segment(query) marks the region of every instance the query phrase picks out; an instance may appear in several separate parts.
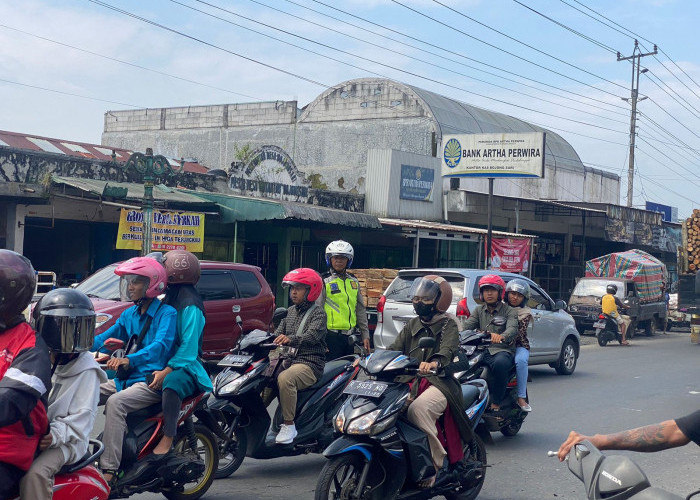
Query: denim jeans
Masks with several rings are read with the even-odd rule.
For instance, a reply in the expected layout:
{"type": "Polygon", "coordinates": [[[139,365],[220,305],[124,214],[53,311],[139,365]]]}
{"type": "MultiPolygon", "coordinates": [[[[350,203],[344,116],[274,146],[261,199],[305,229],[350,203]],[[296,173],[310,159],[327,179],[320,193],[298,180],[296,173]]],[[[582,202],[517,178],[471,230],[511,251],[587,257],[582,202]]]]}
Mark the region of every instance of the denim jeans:
{"type": "Polygon", "coordinates": [[[517,381],[517,396],[524,399],[527,397],[527,393],[526,389],[528,376],[528,370],[529,350],[523,347],[516,347],[515,361],[517,381]]]}

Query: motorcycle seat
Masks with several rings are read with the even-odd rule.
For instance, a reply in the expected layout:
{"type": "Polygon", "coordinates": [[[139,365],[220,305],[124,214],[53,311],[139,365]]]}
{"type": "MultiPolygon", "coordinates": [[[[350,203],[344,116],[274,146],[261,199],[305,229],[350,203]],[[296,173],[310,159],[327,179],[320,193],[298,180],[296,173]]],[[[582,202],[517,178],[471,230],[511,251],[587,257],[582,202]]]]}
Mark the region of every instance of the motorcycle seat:
{"type": "Polygon", "coordinates": [[[465,409],[470,407],[479,397],[480,393],[479,389],[473,385],[469,384],[462,384],[461,387],[463,400],[465,409]]]}
{"type": "Polygon", "coordinates": [[[328,383],[336,376],[343,371],[343,370],[350,362],[349,360],[340,358],[336,360],[330,361],[325,364],[323,373],[317,382],[307,389],[310,390],[315,390],[320,388],[328,383]]]}

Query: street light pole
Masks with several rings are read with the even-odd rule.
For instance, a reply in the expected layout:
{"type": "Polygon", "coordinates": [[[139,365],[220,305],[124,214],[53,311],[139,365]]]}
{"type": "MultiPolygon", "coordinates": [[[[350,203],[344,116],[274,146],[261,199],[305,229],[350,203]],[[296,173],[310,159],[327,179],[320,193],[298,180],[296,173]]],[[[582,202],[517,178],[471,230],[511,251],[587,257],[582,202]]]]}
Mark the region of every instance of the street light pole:
{"type": "Polygon", "coordinates": [[[182,172],[184,165],[184,160],[181,160],[180,168],[176,170],[172,167],[168,159],[161,155],[153,155],[153,148],[147,148],[145,154],[139,153],[133,153],[124,165],[125,170],[132,168],[143,175],[144,188],[143,207],[144,211],[143,224],[143,236],[142,255],[146,255],[151,252],[152,240],[153,198],[153,182],[156,177],[176,175],[182,172]]]}

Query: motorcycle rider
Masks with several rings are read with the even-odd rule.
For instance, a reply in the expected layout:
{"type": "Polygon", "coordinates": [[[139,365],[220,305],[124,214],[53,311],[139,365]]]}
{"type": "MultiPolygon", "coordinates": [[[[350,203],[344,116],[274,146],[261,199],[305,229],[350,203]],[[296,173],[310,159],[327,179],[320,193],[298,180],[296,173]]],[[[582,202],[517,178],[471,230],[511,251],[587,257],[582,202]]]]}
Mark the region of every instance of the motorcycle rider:
{"type": "Polygon", "coordinates": [[[630,345],[626,338],[626,333],[629,317],[622,318],[622,316],[618,311],[618,306],[626,310],[628,307],[624,305],[616,295],[618,289],[616,285],[611,283],[606,286],[606,295],[601,298],[602,313],[608,315],[615,320],[621,331],[621,336],[620,345],[630,345]]]}
{"type": "Polygon", "coordinates": [[[352,265],[354,254],[354,250],[351,244],[342,240],[337,240],[330,243],[326,248],[325,255],[328,271],[322,275],[324,286],[323,304],[327,318],[327,335],[326,339],[329,351],[327,355],[327,360],[333,360],[345,355],[353,354],[353,348],[348,336],[356,327],[360,332],[366,352],[370,350],[369,330],[367,316],[363,298],[357,278],[347,271],[352,265]]]}
{"type": "Polygon", "coordinates": [[[293,305],[289,307],[287,315],[281,322],[275,332],[274,343],[296,349],[281,362],[283,370],[278,374],[277,381],[281,411],[284,421],[276,438],[276,444],[291,444],[298,434],[294,422],[298,391],[313,385],[323,373],[326,350],[326,312],[315,302],[321,294],[323,287],[323,281],[317,272],[308,268],[300,268],[291,271],[284,276],[282,284],[290,288],[290,295],[293,305]]]}
{"type": "Polygon", "coordinates": [[[41,452],[20,482],[20,497],[25,499],[50,500],[53,494],[54,475],[65,465],[79,461],[86,453],[98,406],[101,383],[107,382],[107,376],[95,360],[92,354],[86,351],[93,345],[96,316],[90,299],[83,293],[74,289],[65,288],[52,290],[44,295],[35,306],[32,315],[34,328],[48,346],[53,367],[52,388],[49,398],[48,416],[50,423],[49,432],[41,438],[39,445],[41,452]]]}
{"type": "Polygon", "coordinates": [[[589,441],[600,450],[625,450],[643,452],[654,452],[685,445],[692,441],[700,447],[700,409],[683,417],[613,434],[586,436],[572,430],[567,439],[560,447],[557,454],[560,461],[564,460],[573,446],[585,440],[589,441]]]}
{"type": "MultiPolygon", "coordinates": [[[[436,275],[428,275],[415,279],[409,292],[417,317],[412,318],[403,328],[392,344],[387,349],[402,352],[407,355],[416,349],[421,338],[428,336],[436,339],[436,347],[425,351],[425,360],[419,364],[419,373],[427,376],[415,379],[412,384],[411,395],[413,399],[408,408],[407,415],[409,420],[426,433],[435,469],[435,475],[421,482],[418,487],[429,488],[433,486],[439,471],[443,466],[444,460],[447,455],[451,464],[463,458],[461,444],[450,448],[451,438],[447,438],[448,450],[446,451],[439,439],[436,421],[449,409],[450,417],[454,423],[463,442],[470,442],[473,437],[471,426],[464,409],[460,385],[454,377],[440,377],[436,375],[428,375],[431,370],[436,371],[444,368],[452,362],[459,347],[458,326],[454,318],[445,313],[452,301],[452,288],[444,278],[436,275]]],[[[414,378],[409,376],[403,382],[414,378]]]]}
{"type": "Polygon", "coordinates": [[[503,301],[506,286],[501,276],[492,274],[482,276],[478,283],[480,300],[484,303],[477,306],[463,325],[464,330],[477,329],[489,332],[491,336],[491,344],[485,354],[483,360],[491,369],[492,379],[489,389],[492,397],[491,409],[497,412],[505,394],[509,371],[514,363],[515,344],[518,328],[518,319],[517,312],[503,301]],[[506,325],[497,326],[491,323],[495,316],[500,316],[506,318],[506,325]]]}
{"type": "Polygon", "coordinates": [[[148,257],[137,257],[125,261],[114,270],[120,277],[120,292],[124,301],[134,301],[134,306],[124,311],[113,326],[96,337],[91,350],[95,351],[101,348],[108,338],[119,338],[127,343],[127,356],[111,358],[107,363],[107,369],[117,370],[117,379],[100,385],[101,403],[105,401],[105,428],[103,436],[104,452],[99,461],[105,479],[112,486],[116,481],[122,453],[122,445],[126,429],[126,414],[162,401],[161,393],[150,388],[145,382],[147,375],[164,368],[172,355],[175,342],[177,312],[173,307],[163,303],[156,297],[165,291],[167,280],[165,269],[158,261],[148,257]]]}
{"type": "Polygon", "coordinates": [[[50,361],[47,347],[42,338],[26,323],[23,312],[30,303],[36,289],[36,274],[29,259],[11,250],[0,249],[0,500],[4,500],[14,493],[21,478],[31,465],[40,440],[48,428],[46,397],[51,387],[50,361]]]}
{"type": "Polygon", "coordinates": [[[506,296],[508,305],[516,309],[518,317],[518,332],[515,343],[516,347],[515,358],[517,381],[517,394],[518,398],[517,403],[523,411],[530,412],[533,410],[527,400],[527,385],[528,371],[529,351],[530,347],[527,332],[528,326],[533,318],[530,309],[527,304],[530,298],[530,287],[528,283],[521,279],[517,278],[509,281],[506,287],[506,296]]]}
{"type": "Polygon", "coordinates": [[[185,250],[173,250],[165,254],[163,263],[167,276],[168,284],[163,302],[174,307],[177,312],[177,350],[164,369],[153,372],[153,379],[148,388],[155,390],[162,390],[163,428],[163,436],[153,451],[151,461],[158,462],[170,451],[177,429],[178,418],[183,399],[201,392],[208,392],[212,390],[212,384],[200,358],[205,320],[204,302],[194,286],[199,280],[201,272],[199,261],[195,255],[185,250]]]}

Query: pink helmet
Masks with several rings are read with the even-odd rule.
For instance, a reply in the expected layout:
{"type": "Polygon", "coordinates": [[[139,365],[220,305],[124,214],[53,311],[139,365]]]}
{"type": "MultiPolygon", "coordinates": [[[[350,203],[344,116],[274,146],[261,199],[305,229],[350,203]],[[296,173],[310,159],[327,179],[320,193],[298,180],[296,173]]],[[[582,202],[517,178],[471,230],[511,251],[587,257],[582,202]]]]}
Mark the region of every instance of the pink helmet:
{"type": "Polygon", "coordinates": [[[315,270],[308,268],[299,268],[291,271],[286,274],[283,279],[282,284],[289,286],[296,286],[300,285],[308,287],[309,290],[306,296],[306,300],[313,303],[320,295],[323,288],[323,281],[320,276],[315,270]]]}
{"type": "Polygon", "coordinates": [[[118,265],[114,272],[117,276],[134,275],[144,276],[149,281],[145,296],[149,298],[154,298],[165,291],[167,283],[167,275],[164,267],[157,260],[147,257],[137,257],[128,260],[118,265]]]}

